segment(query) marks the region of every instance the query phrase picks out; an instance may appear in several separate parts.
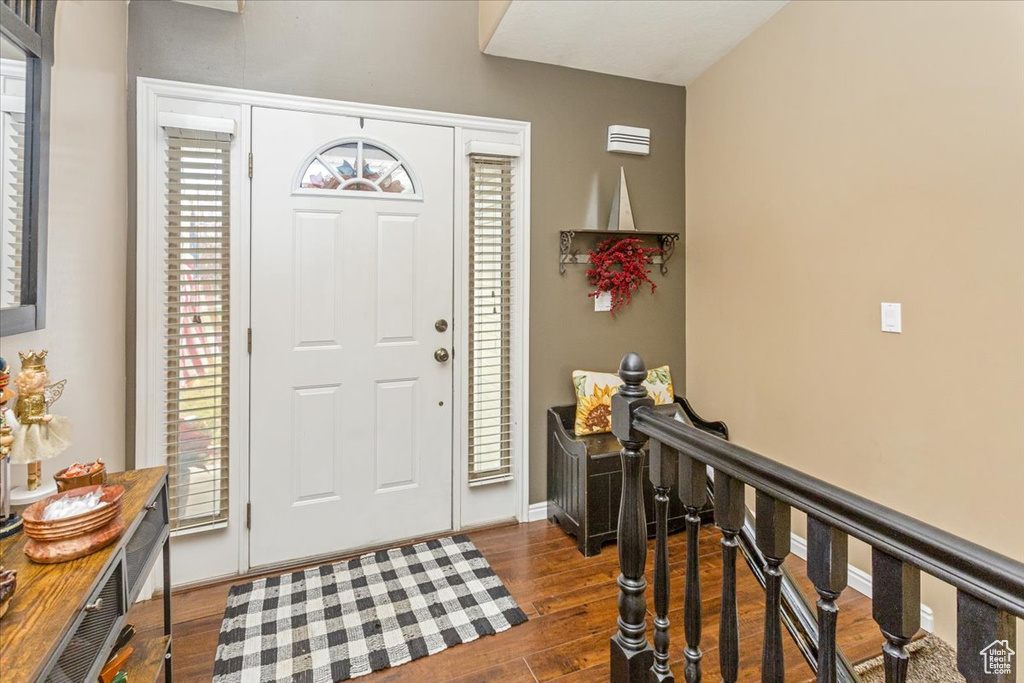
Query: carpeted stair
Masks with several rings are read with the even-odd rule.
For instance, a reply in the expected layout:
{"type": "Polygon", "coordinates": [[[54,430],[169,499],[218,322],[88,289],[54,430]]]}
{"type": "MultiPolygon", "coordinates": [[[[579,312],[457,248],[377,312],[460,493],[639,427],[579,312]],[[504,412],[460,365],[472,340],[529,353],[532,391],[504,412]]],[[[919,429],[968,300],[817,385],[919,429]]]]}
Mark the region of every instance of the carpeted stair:
{"type": "MultiPolygon", "coordinates": [[[[908,683],[965,683],[964,677],[957,671],[955,650],[947,643],[932,634],[908,644],[907,649],[910,655],[907,679],[908,683]]],[[[862,683],[884,683],[885,679],[882,655],[856,665],[855,670],[860,677],[862,683]]]]}

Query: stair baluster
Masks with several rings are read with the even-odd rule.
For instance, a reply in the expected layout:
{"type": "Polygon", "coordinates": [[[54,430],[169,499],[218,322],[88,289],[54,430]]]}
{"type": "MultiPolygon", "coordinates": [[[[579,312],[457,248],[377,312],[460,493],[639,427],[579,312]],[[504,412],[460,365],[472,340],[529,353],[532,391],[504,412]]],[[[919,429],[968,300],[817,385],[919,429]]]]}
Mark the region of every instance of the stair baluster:
{"type": "Polygon", "coordinates": [[[818,619],[818,642],[817,683],[836,683],[836,661],[837,655],[836,634],[838,611],[836,601],[848,583],[848,535],[813,518],[808,518],[808,558],[807,573],[819,596],[817,603],[818,619]]]}
{"type": "Polygon", "coordinates": [[[1005,649],[1014,649],[1016,641],[1016,619],[1009,613],[1001,610],[959,589],[957,595],[957,667],[968,683],[1014,683],[1014,669],[1021,666],[1012,660],[1022,654],[1008,655],[1005,649]],[[993,648],[1002,652],[992,652],[993,648]]]}
{"type": "Polygon", "coordinates": [[[647,377],[646,367],[638,354],[630,353],[621,360],[619,375],[624,383],[612,398],[612,431],[622,445],[622,491],[618,521],[617,544],[620,571],[618,604],[619,608],[618,631],[612,636],[610,645],[611,679],[617,683],[645,683],[653,662],[653,652],[646,636],[645,604],[646,520],[643,498],[643,467],[645,455],[643,448],[648,438],[633,429],[633,415],[638,409],[655,405],[642,383],[647,377]]]}
{"type": "Polygon", "coordinates": [[[739,668],[739,630],[737,606],[736,577],[736,554],[738,546],[737,536],[744,522],[744,483],[716,470],[714,479],[715,501],[714,520],[724,536],[721,541],[723,568],[719,639],[720,669],[723,683],[733,683],[737,680],[739,668]]]}
{"type": "Polygon", "coordinates": [[[1016,618],[1024,618],[1024,564],[708,433],[728,438],[723,424],[700,421],[700,429],[656,409],[642,384],[647,370],[638,354],[624,356],[618,373],[625,383],[612,398],[612,430],[620,443],[623,474],[618,539],[620,573],[618,630],[611,640],[610,683],[662,683],[673,679],[669,666],[667,511],[672,485],[679,485],[679,496],[687,513],[687,557],[684,614],[686,641],[685,681],[691,683],[701,681],[701,603],[698,554],[699,510],[713,493],[706,488],[708,471],[714,469],[714,518],[722,533],[722,596],[718,645],[722,683],[736,683],[739,672],[739,627],[737,597],[736,554],[740,546],[758,581],[766,588],[765,641],[762,656],[762,681],[781,683],[784,671],[780,621],[795,633],[800,651],[816,671],[818,683],[852,683],[859,679],[836,645],[837,600],[847,585],[848,534],[872,546],[873,616],[885,638],[883,657],[886,683],[907,683],[909,657],[906,647],[920,629],[920,569],[958,589],[958,668],[969,683],[1010,683],[1016,667],[1008,666],[1016,639],[1016,618]],[[651,438],[651,478],[656,490],[655,649],[647,642],[645,616],[646,520],[643,499],[644,444],[651,438]],[[791,506],[808,515],[808,574],[819,596],[816,621],[805,598],[782,565],[788,553],[791,506]],[[747,483],[757,491],[757,518],[747,521],[744,493],[747,483]]]}
{"type": "Polygon", "coordinates": [[[765,576],[766,580],[765,626],[761,677],[762,683],[783,683],[785,671],[783,649],[781,615],[782,563],[790,552],[791,542],[791,513],[790,506],[775,499],[760,490],[756,492],[756,544],[766,558],[765,576]]]}
{"type": "Polygon", "coordinates": [[[686,562],[684,612],[684,624],[686,643],[685,653],[686,663],[684,673],[686,683],[698,683],[702,680],[701,661],[703,656],[700,647],[702,632],[702,615],[699,570],[699,551],[700,511],[707,502],[707,470],[706,465],[680,453],[679,458],[679,497],[686,511],[686,562]]]}
{"type": "Polygon", "coordinates": [[[649,450],[650,463],[649,476],[655,490],[654,504],[656,516],[656,541],[654,575],[655,630],[654,635],[654,662],[650,674],[650,683],[675,683],[675,678],[669,666],[669,621],[667,616],[670,604],[668,532],[669,500],[670,491],[677,483],[679,455],[677,451],[657,441],[652,441],[649,450]]]}
{"type": "Polygon", "coordinates": [[[873,616],[886,639],[883,649],[884,664],[886,683],[906,683],[909,658],[906,646],[920,628],[920,570],[874,547],[872,553],[872,583],[873,587],[872,604],[873,616]]]}

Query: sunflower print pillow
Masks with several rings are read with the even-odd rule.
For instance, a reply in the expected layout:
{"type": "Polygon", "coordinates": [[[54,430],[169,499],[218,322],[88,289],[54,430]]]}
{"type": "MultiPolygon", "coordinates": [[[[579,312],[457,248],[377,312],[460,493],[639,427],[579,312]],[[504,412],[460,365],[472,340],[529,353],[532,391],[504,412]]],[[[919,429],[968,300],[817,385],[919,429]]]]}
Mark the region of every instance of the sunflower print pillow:
{"type": "MultiPolygon", "coordinates": [[[[577,407],[574,428],[575,435],[580,436],[611,431],[611,396],[616,393],[622,381],[617,374],[577,370],[572,373],[577,401],[577,407]]],[[[669,366],[665,365],[649,371],[644,386],[657,405],[671,404],[674,399],[674,391],[669,366]]]]}

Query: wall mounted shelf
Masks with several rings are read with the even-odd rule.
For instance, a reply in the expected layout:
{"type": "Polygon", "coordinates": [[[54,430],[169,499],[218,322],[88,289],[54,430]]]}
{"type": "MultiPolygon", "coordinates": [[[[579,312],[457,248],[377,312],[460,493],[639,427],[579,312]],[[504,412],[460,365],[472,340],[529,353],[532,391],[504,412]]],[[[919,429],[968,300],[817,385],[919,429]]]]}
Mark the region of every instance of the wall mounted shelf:
{"type": "Polygon", "coordinates": [[[594,244],[604,239],[615,237],[623,239],[636,237],[643,238],[654,238],[663,252],[663,256],[655,256],[651,259],[652,264],[658,265],[662,275],[667,274],[667,264],[673,253],[680,234],[676,232],[655,231],[607,230],[579,229],[581,230],[560,230],[560,241],[559,272],[564,275],[567,265],[587,265],[587,255],[581,255],[579,247],[574,246],[574,241],[578,237],[585,237],[594,244]]]}

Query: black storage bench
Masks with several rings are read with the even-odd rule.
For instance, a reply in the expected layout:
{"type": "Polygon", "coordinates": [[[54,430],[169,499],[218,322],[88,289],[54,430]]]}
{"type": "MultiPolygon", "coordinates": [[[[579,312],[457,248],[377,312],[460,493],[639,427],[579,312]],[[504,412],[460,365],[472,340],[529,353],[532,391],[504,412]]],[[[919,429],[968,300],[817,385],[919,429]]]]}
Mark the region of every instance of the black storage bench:
{"type": "MultiPolygon", "coordinates": [[[[621,446],[613,434],[605,433],[578,437],[573,433],[576,405],[552,407],[548,412],[548,518],[577,539],[578,548],[586,557],[599,554],[603,543],[616,539],[619,507],[621,498],[622,472],[620,457],[621,446]]],[[[728,439],[728,429],[724,422],[705,420],[695,413],[686,399],[676,395],[674,404],[658,407],[669,410],[681,410],[694,426],[724,439],[728,439]]],[[[647,461],[644,467],[644,499],[649,537],[655,534],[654,510],[654,489],[649,479],[647,461]]],[[[677,496],[673,495],[669,501],[669,533],[685,528],[685,511],[677,496]]],[[[709,505],[701,512],[702,523],[711,520],[711,509],[709,505]]]]}

